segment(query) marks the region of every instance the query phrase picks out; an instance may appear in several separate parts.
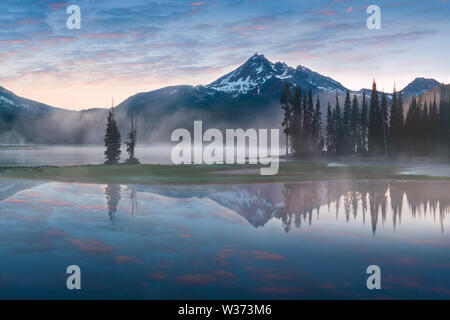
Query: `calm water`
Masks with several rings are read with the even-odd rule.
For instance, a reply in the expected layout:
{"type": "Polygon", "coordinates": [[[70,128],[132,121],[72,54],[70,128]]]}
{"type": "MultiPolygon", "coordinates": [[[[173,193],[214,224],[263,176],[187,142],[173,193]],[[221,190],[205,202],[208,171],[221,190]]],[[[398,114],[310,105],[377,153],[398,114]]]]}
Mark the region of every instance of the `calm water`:
{"type": "MultiPolygon", "coordinates": [[[[70,145],[34,146],[30,145],[26,146],[0,146],[0,166],[64,166],[77,165],[100,164],[104,164],[104,146],[98,145],[70,145]]],[[[173,164],[171,157],[172,149],[177,143],[171,145],[149,146],[139,144],[136,148],[136,156],[142,164],[173,164]]],[[[128,157],[125,148],[122,148],[121,161],[123,161],[128,157]]],[[[244,152],[248,155],[248,150],[244,152]]],[[[283,154],[283,150],[280,150],[281,154],[283,154]]],[[[261,152],[265,152],[264,148],[261,152]]]]}
{"type": "Polygon", "coordinates": [[[0,179],[0,298],[156,298],[196,299],[220,298],[241,299],[364,298],[450,298],[450,191],[450,182],[359,181],[355,182],[322,182],[293,184],[182,186],[159,186],[79,184],[0,179]],[[66,267],[73,264],[80,265],[82,272],[82,291],[66,290],[66,267]],[[382,290],[370,292],[366,287],[366,267],[372,264],[380,265],[382,290]]]}
{"type": "MultiPolygon", "coordinates": [[[[100,164],[104,163],[104,147],[97,145],[76,145],[66,146],[62,145],[60,146],[0,146],[0,166],[42,166],[46,165],[59,166],[77,165],[100,164]]],[[[140,159],[141,163],[150,164],[172,164],[171,159],[171,148],[168,146],[149,147],[151,146],[140,146],[136,147],[136,156],[140,159]]],[[[127,157],[126,150],[122,149],[122,161],[127,157]]]]}

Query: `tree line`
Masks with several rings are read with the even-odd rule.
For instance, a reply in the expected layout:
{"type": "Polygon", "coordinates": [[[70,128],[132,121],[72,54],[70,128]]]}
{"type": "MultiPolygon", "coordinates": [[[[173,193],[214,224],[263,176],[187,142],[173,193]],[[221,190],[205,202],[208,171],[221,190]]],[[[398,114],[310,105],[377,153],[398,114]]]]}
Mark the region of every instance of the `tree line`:
{"type": "Polygon", "coordinates": [[[374,80],[371,93],[367,97],[364,89],[360,101],[355,93],[352,98],[347,89],[343,106],[340,105],[337,94],[334,107],[327,105],[326,124],[322,131],[322,121],[320,103],[318,95],[314,105],[311,88],[306,92],[302,91],[301,87],[286,83],[282,91],[280,103],[283,114],[282,128],[286,138],[286,154],[290,151],[296,157],[300,157],[326,154],[332,156],[345,156],[356,154],[371,156],[383,156],[396,157],[400,155],[425,156],[450,156],[450,95],[447,89],[442,85],[439,102],[434,93],[434,99],[424,102],[422,96],[412,98],[408,110],[405,114],[401,92],[397,92],[395,87],[391,98],[384,92],[379,93],[374,80]]]}

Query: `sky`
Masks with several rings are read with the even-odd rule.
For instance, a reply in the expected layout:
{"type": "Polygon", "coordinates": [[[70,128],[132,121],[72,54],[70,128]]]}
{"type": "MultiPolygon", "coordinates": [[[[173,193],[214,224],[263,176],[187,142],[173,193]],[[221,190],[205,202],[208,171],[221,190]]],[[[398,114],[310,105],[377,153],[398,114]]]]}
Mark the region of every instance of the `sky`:
{"type": "Polygon", "coordinates": [[[379,88],[391,92],[395,82],[397,88],[402,88],[417,77],[434,78],[441,82],[450,83],[449,35],[450,25],[450,0],[407,1],[354,0],[194,0],[190,1],[172,0],[162,1],[124,0],[0,0],[0,85],[21,96],[59,107],[76,110],[110,106],[112,98],[116,104],[134,94],[172,85],[188,84],[195,85],[210,83],[243,63],[257,51],[273,62],[282,61],[293,67],[302,65],[342,83],[346,87],[353,90],[369,87],[375,78],[379,88]],[[367,15],[366,8],[370,5],[378,5],[381,10],[381,29],[369,30],[366,25],[367,15]],[[81,10],[81,29],[69,30],[65,24],[70,15],[65,10],[71,5],[78,5],[81,10]]]}

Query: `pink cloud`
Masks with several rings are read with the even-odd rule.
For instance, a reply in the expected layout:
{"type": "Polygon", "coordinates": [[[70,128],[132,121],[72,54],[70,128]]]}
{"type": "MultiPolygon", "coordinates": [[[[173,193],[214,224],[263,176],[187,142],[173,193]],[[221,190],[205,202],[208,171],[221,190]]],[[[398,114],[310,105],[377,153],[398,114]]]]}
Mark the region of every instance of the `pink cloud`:
{"type": "Polygon", "coordinates": [[[28,200],[20,199],[5,199],[7,200],[3,200],[3,202],[14,203],[29,203],[29,201],[28,200]]]}
{"type": "Polygon", "coordinates": [[[134,263],[138,264],[142,263],[142,261],[136,258],[128,256],[116,256],[115,259],[115,263],[117,264],[130,263],[134,263]]]}
{"type": "Polygon", "coordinates": [[[179,235],[180,237],[189,238],[193,236],[190,234],[181,234],[179,235]]]}
{"type": "Polygon", "coordinates": [[[286,258],[282,256],[277,254],[264,251],[253,251],[252,253],[254,259],[263,260],[282,261],[287,260],[286,258]]]}
{"type": "Polygon", "coordinates": [[[226,278],[233,279],[237,277],[233,274],[227,271],[223,270],[214,270],[213,273],[214,275],[224,278],[226,278]]]}
{"type": "Polygon", "coordinates": [[[70,238],[66,240],[72,245],[83,251],[85,251],[92,254],[102,254],[110,252],[114,249],[113,248],[102,242],[92,240],[88,240],[82,241],[82,240],[70,238]]]}
{"type": "Polygon", "coordinates": [[[120,38],[125,37],[125,34],[119,33],[87,33],[89,34],[85,34],[82,36],[92,39],[104,39],[102,40],[111,39],[116,39],[120,38]]]}
{"type": "Polygon", "coordinates": [[[194,2],[189,4],[191,6],[203,6],[207,4],[207,2],[194,2]]]}
{"type": "Polygon", "coordinates": [[[191,285],[208,285],[212,283],[216,282],[216,278],[206,274],[197,274],[195,275],[183,275],[176,278],[178,281],[184,284],[191,285]]]}
{"type": "Polygon", "coordinates": [[[22,44],[28,41],[26,40],[20,40],[16,39],[18,40],[4,40],[0,41],[0,43],[5,44],[22,44]]]}
{"type": "Polygon", "coordinates": [[[323,15],[328,16],[333,16],[337,14],[333,11],[329,10],[320,10],[322,11],[318,11],[323,15]]]}
{"type": "Polygon", "coordinates": [[[57,200],[56,200],[47,199],[43,200],[38,201],[43,204],[48,204],[52,206],[59,207],[72,206],[76,205],[72,202],[61,201],[57,200]]]}
{"type": "Polygon", "coordinates": [[[65,43],[77,40],[75,39],[77,38],[67,37],[52,37],[54,38],[40,40],[41,43],[47,44],[64,43],[65,43]]]}
{"type": "Polygon", "coordinates": [[[57,229],[53,229],[49,231],[49,235],[56,236],[63,236],[61,237],[68,235],[65,232],[57,229]]]}
{"type": "Polygon", "coordinates": [[[233,254],[249,259],[261,260],[278,261],[283,261],[287,260],[286,258],[278,254],[265,251],[246,251],[234,249],[225,249],[219,251],[218,258],[222,260],[227,258],[231,255],[233,254]]]}
{"type": "Polygon", "coordinates": [[[51,9],[53,11],[59,10],[64,7],[68,7],[70,5],[69,2],[53,2],[55,3],[50,3],[47,7],[51,9]]]}

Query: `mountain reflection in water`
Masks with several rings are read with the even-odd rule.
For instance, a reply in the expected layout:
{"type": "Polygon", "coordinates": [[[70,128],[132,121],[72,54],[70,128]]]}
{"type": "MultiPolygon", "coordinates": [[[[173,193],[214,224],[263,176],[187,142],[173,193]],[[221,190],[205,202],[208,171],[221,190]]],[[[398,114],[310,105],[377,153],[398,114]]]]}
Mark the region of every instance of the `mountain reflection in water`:
{"type": "MultiPolygon", "coordinates": [[[[257,228],[262,227],[271,219],[280,219],[286,232],[290,231],[292,227],[299,228],[304,224],[311,225],[314,219],[319,219],[319,210],[324,204],[330,208],[334,205],[336,220],[342,214],[347,222],[352,218],[356,219],[358,215],[362,215],[362,222],[371,224],[373,234],[375,234],[379,223],[385,223],[388,218],[387,212],[390,211],[394,230],[402,219],[403,206],[407,203],[410,219],[432,216],[434,220],[438,219],[442,233],[444,230],[444,219],[450,208],[450,183],[446,182],[400,181],[327,181],[325,182],[315,182],[276,184],[233,185],[195,186],[160,186],[156,187],[146,186],[133,186],[133,192],[150,192],[173,198],[208,198],[244,217],[250,224],[257,228]]],[[[108,185],[105,189],[113,189],[112,185],[108,185]]],[[[133,206],[136,202],[136,194],[134,196],[133,206]]]]}

